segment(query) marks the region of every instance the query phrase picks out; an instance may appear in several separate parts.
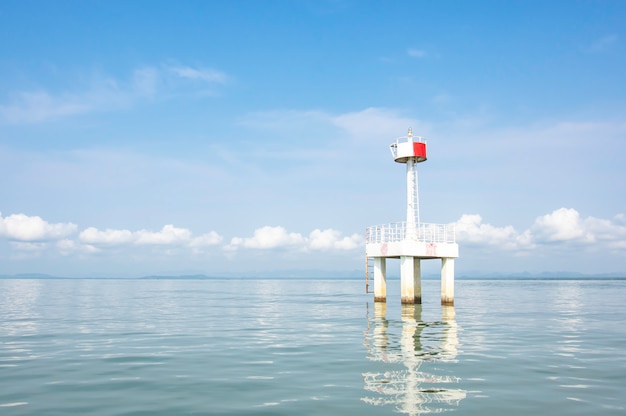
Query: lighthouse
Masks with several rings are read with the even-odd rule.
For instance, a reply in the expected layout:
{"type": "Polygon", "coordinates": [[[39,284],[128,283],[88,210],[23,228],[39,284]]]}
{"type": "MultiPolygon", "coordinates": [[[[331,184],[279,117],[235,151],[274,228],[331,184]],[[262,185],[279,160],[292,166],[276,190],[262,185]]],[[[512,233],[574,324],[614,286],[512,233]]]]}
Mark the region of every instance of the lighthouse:
{"type": "Polygon", "coordinates": [[[441,259],[441,305],[454,305],[454,259],[458,257],[458,246],[455,239],[454,225],[421,223],[418,189],[418,179],[417,164],[427,161],[427,150],[425,138],[414,136],[410,128],[407,135],[399,138],[389,146],[395,162],[406,164],[406,221],[366,227],[366,259],[374,258],[374,302],[386,302],[386,259],[391,258],[400,259],[401,275],[401,304],[421,304],[421,261],[428,259],[441,259]]]}

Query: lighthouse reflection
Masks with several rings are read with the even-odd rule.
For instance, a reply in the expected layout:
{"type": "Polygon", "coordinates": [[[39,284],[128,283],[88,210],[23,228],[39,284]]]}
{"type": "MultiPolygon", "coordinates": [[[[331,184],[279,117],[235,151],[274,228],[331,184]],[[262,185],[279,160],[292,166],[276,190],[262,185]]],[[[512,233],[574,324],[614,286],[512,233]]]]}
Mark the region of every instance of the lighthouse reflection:
{"type": "Polygon", "coordinates": [[[425,322],[421,320],[422,309],[421,305],[402,305],[400,322],[386,319],[386,303],[374,303],[373,317],[368,315],[368,329],[365,333],[365,343],[368,359],[381,363],[380,371],[364,373],[364,388],[369,394],[361,399],[367,403],[374,405],[394,406],[396,412],[412,415],[441,412],[456,409],[460,401],[466,397],[466,391],[452,387],[461,380],[453,375],[429,373],[436,370],[440,372],[446,367],[438,364],[455,361],[457,355],[458,339],[458,330],[453,306],[442,306],[442,320],[434,322],[425,322]]]}

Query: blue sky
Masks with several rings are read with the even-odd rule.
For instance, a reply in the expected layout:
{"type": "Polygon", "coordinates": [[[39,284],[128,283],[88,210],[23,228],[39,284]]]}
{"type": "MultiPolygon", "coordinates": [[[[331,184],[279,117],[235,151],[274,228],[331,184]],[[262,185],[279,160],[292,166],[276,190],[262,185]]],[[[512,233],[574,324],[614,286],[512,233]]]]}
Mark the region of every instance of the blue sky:
{"type": "Polygon", "coordinates": [[[572,271],[594,273],[626,271],[626,82],[624,74],[626,3],[621,1],[507,2],[297,0],[291,1],[145,2],[4,2],[0,7],[0,153],[0,274],[35,272],[75,276],[131,276],[154,273],[244,273],[285,269],[357,270],[364,267],[364,227],[405,220],[405,166],[394,163],[387,146],[410,127],[428,140],[429,160],[419,166],[421,217],[424,222],[456,223],[461,256],[456,263],[458,272],[572,271]]]}

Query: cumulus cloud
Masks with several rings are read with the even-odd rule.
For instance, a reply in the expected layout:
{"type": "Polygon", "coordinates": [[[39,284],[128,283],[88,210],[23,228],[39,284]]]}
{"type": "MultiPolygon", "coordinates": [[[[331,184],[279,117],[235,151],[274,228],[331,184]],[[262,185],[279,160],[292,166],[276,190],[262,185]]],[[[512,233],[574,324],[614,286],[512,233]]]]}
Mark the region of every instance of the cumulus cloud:
{"type": "Polygon", "coordinates": [[[189,245],[194,248],[210,246],[219,244],[224,239],[217,232],[213,231],[194,238],[190,241],[189,245]]]}
{"type": "Polygon", "coordinates": [[[511,250],[528,250],[542,245],[567,244],[587,245],[590,247],[599,245],[612,249],[626,249],[626,225],[623,214],[616,215],[613,220],[592,217],[582,218],[577,210],[570,208],[559,208],[548,214],[537,217],[532,225],[523,232],[518,232],[510,225],[499,227],[484,223],[482,217],[477,214],[465,214],[458,221],[454,222],[458,242],[472,245],[493,246],[511,250]]]}
{"type": "Polygon", "coordinates": [[[339,231],[331,229],[322,230],[316,229],[309,234],[308,247],[314,250],[328,250],[333,249],[350,250],[363,247],[364,239],[362,235],[354,234],[351,236],[342,237],[339,231]]]}
{"type": "MultiPolygon", "coordinates": [[[[578,211],[572,208],[559,208],[547,214],[538,216],[526,230],[518,231],[511,225],[502,226],[489,224],[479,214],[464,214],[454,224],[458,243],[470,247],[488,247],[494,250],[505,250],[517,255],[527,254],[534,250],[558,246],[594,249],[599,248],[621,252],[626,250],[626,216],[620,213],[611,219],[591,217],[582,217],[578,211]]],[[[205,248],[219,246],[224,238],[214,230],[194,237],[191,230],[169,224],[156,231],[144,229],[137,230],[85,228],[74,238],[70,237],[77,232],[77,225],[70,223],[49,223],[40,217],[15,214],[5,217],[0,214],[0,237],[6,238],[13,249],[28,256],[39,255],[47,250],[55,248],[61,255],[68,256],[73,254],[86,255],[105,251],[117,247],[159,246],[168,249],[185,247],[195,254],[203,253],[205,248]]],[[[239,249],[274,250],[287,250],[292,252],[331,251],[361,250],[365,241],[361,234],[344,235],[336,229],[314,229],[308,235],[289,231],[281,226],[265,226],[256,229],[250,237],[234,237],[223,248],[231,253],[239,249]]]]}
{"type": "Polygon", "coordinates": [[[478,245],[493,246],[500,246],[508,249],[527,248],[532,247],[532,239],[529,232],[518,233],[512,226],[497,227],[490,224],[483,223],[482,217],[477,214],[463,214],[459,220],[453,223],[455,227],[457,240],[460,243],[466,243],[478,245]]]}
{"type": "Polygon", "coordinates": [[[299,233],[289,233],[284,227],[278,226],[267,226],[259,228],[255,231],[252,237],[243,238],[239,237],[234,237],[226,248],[230,250],[235,250],[240,247],[244,248],[263,249],[267,249],[290,248],[303,251],[312,250],[329,250],[333,249],[344,250],[350,250],[363,247],[364,241],[363,236],[356,234],[349,236],[343,237],[339,231],[331,229],[322,230],[318,229],[313,230],[307,238],[299,233]]]}
{"type": "Polygon", "coordinates": [[[580,214],[574,209],[569,208],[560,208],[551,213],[537,218],[531,229],[537,241],[549,243],[560,242],[569,242],[581,244],[604,244],[611,248],[626,248],[626,225],[623,221],[623,214],[618,214],[612,220],[608,219],[602,219],[593,217],[581,218],[580,214]]]}
{"type": "Polygon", "coordinates": [[[278,226],[265,226],[254,231],[254,235],[252,237],[244,238],[236,237],[232,238],[230,245],[231,248],[243,247],[247,248],[270,249],[281,247],[296,246],[302,245],[305,241],[304,237],[298,233],[288,233],[284,227],[278,226]]]}
{"type": "Polygon", "coordinates": [[[176,227],[171,224],[167,224],[159,231],[153,231],[142,229],[134,232],[126,229],[112,229],[100,230],[94,227],[90,227],[82,231],[79,235],[79,241],[82,243],[97,246],[115,246],[128,244],[141,245],[187,245],[194,248],[216,245],[222,241],[222,238],[215,230],[194,238],[190,229],[176,227]]]}
{"type": "Polygon", "coordinates": [[[24,242],[30,242],[56,240],[69,236],[77,231],[77,225],[70,223],[49,223],[38,216],[28,216],[24,214],[13,214],[3,218],[0,212],[0,235],[12,240],[24,242]]]}
{"type": "Polygon", "coordinates": [[[134,237],[132,232],[128,230],[115,230],[113,229],[99,230],[93,227],[89,227],[81,232],[79,235],[79,241],[89,244],[102,245],[116,245],[128,243],[133,241],[134,237]]]}
{"type": "Polygon", "coordinates": [[[57,242],[56,246],[60,254],[64,256],[68,256],[77,253],[91,254],[101,251],[96,247],[89,244],[82,244],[74,240],[68,239],[64,239],[57,242]]]}
{"type": "Polygon", "coordinates": [[[144,244],[151,245],[165,245],[178,244],[189,241],[191,237],[191,231],[183,228],[178,228],[170,224],[164,226],[161,231],[153,232],[145,230],[140,230],[136,232],[136,238],[135,243],[140,245],[144,244]]]}
{"type": "Polygon", "coordinates": [[[594,238],[592,234],[584,230],[580,215],[575,209],[561,208],[550,213],[537,218],[531,230],[536,237],[547,242],[554,242],[571,241],[575,240],[592,242],[594,238]]]}

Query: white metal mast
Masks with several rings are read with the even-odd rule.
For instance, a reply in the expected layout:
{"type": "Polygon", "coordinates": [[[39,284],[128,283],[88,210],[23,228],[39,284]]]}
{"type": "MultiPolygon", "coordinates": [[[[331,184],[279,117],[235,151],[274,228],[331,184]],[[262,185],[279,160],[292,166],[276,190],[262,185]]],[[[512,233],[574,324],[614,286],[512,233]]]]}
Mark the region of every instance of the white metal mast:
{"type": "MultiPolygon", "coordinates": [[[[418,180],[416,164],[416,157],[409,157],[406,162],[407,166],[406,174],[407,176],[407,205],[406,228],[407,236],[416,237],[417,235],[416,231],[419,226],[420,222],[418,187],[418,180]]],[[[408,142],[413,144],[413,136],[412,129],[409,127],[408,134],[408,142]]]]}

